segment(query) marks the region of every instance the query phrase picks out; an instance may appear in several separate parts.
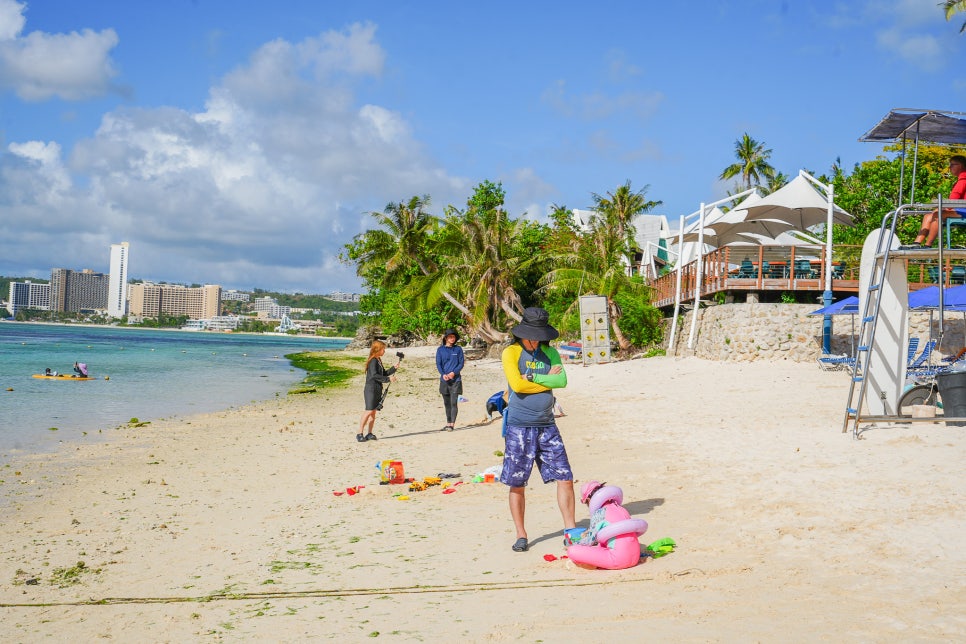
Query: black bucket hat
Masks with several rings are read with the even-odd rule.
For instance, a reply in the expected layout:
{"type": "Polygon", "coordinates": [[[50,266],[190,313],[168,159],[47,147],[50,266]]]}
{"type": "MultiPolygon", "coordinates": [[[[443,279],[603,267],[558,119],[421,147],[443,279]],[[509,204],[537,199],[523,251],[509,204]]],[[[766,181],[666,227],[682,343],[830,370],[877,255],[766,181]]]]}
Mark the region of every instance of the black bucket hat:
{"type": "Polygon", "coordinates": [[[460,338],[459,334],[456,329],[450,328],[444,331],[442,335],[441,344],[446,345],[446,338],[450,335],[455,335],[457,343],[460,338]]]}
{"type": "Polygon", "coordinates": [[[547,311],[542,308],[536,307],[530,307],[524,310],[521,322],[512,328],[511,332],[516,338],[540,341],[549,341],[555,339],[559,336],[559,332],[548,323],[549,315],[547,311]]]}

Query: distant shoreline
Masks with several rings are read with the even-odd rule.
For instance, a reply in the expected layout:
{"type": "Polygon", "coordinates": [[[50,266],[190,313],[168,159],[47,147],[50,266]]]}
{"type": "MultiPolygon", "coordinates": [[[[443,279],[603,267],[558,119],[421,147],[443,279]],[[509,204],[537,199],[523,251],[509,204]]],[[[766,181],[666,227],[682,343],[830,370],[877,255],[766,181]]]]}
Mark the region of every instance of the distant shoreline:
{"type": "Polygon", "coordinates": [[[317,336],[280,334],[273,332],[231,332],[196,330],[186,330],[178,328],[164,328],[123,325],[112,325],[77,323],[61,322],[27,321],[7,320],[3,318],[2,323],[19,324],[27,324],[70,327],[101,328],[123,330],[159,331],[198,334],[207,334],[223,336],[242,335],[279,337],[302,338],[316,340],[334,340],[350,342],[355,338],[340,336],[317,336]]]}

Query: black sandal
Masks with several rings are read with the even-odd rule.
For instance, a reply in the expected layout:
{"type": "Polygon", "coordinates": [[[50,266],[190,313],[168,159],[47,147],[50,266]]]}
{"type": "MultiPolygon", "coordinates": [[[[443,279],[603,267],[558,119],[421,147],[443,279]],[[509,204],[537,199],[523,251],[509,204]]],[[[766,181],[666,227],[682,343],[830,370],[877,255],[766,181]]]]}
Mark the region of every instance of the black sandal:
{"type": "Polygon", "coordinates": [[[377,437],[371,432],[365,436],[365,440],[368,441],[377,440],[377,437]]]}
{"type": "Polygon", "coordinates": [[[516,552],[523,552],[528,550],[528,542],[527,538],[518,538],[512,547],[512,550],[516,552]]]}
{"type": "Polygon", "coordinates": [[[367,440],[365,436],[364,435],[360,433],[361,434],[357,434],[356,438],[358,442],[364,442],[367,440]]]}

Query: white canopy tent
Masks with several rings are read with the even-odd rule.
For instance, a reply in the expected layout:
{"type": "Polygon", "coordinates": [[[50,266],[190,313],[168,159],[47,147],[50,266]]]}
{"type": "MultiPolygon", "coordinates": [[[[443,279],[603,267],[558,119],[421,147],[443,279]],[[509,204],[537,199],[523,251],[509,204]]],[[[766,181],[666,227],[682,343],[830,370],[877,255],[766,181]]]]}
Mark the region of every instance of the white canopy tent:
{"type": "MultiPolygon", "coordinates": [[[[789,224],[798,230],[805,230],[820,224],[828,224],[829,198],[818,191],[801,171],[798,176],[779,189],[747,207],[747,219],[752,220],[764,219],[779,220],[789,224]]],[[[851,225],[853,216],[832,202],[832,223],[851,225]]]]}
{"type": "MultiPolygon", "coordinates": [[[[834,204],[834,187],[820,182],[804,170],[800,170],[797,177],[781,188],[763,198],[759,202],[748,207],[749,219],[765,218],[782,220],[794,224],[796,229],[803,230],[824,223],[826,236],[825,281],[823,300],[827,307],[832,301],[832,224],[852,225],[852,215],[834,204]]],[[[823,351],[830,351],[832,317],[826,316],[823,327],[823,351]]]]}

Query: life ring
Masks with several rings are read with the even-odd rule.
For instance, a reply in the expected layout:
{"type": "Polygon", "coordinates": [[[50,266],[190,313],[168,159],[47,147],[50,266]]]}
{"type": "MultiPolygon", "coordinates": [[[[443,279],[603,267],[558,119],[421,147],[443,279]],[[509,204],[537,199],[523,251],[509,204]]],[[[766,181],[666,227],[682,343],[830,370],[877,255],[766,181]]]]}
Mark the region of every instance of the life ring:
{"type": "Polygon", "coordinates": [[[606,526],[599,531],[596,536],[598,543],[605,544],[612,538],[628,534],[633,534],[637,536],[645,533],[648,528],[647,522],[641,519],[626,519],[606,526]]]}
{"type": "Polygon", "coordinates": [[[594,492],[588,504],[590,514],[592,515],[609,501],[614,501],[617,505],[621,505],[623,500],[623,494],[621,488],[614,486],[604,486],[594,492]]]}

